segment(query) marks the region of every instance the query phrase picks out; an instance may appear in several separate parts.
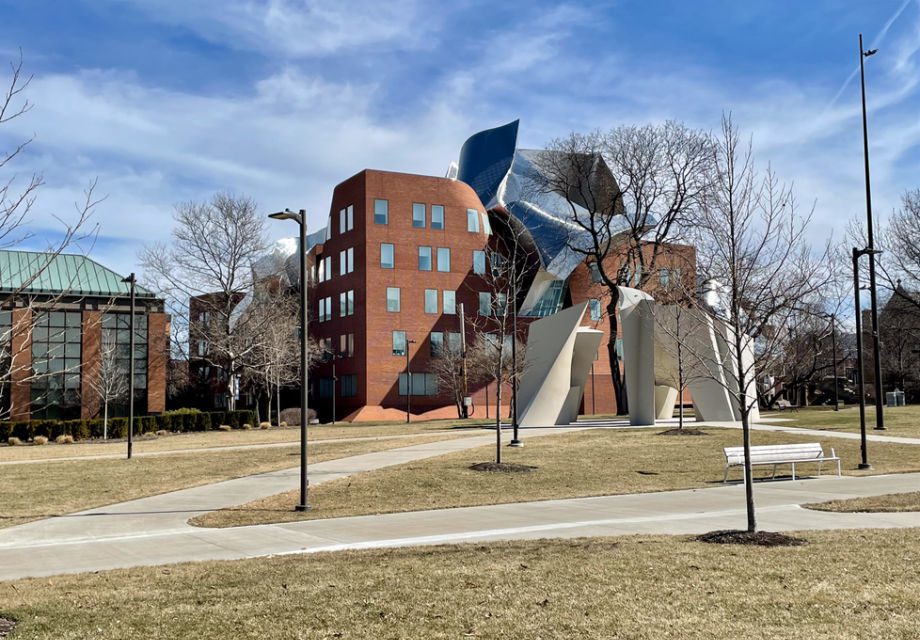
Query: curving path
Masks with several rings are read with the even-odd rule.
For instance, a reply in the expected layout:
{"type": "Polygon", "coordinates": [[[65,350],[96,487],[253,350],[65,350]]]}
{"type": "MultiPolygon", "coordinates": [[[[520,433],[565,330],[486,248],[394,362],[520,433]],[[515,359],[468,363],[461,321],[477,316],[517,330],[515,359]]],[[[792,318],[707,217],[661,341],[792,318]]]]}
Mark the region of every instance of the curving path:
{"type": "MultiPolygon", "coordinates": [[[[681,534],[745,526],[742,485],[720,485],[704,489],[546,501],[321,520],[225,529],[205,529],[188,526],[187,519],[202,512],[239,504],[297,487],[299,469],[295,468],[165,494],[0,530],[0,580],[187,561],[229,559],[362,548],[547,537],[571,537],[641,533],[681,534]]],[[[920,513],[874,514],[840,514],[804,510],[798,505],[827,500],[920,490],[920,473],[879,476],[807,479],[796,481],[758,482],[755,491],[761,528],[773,530],[892,527],[920,527],[920,513]]],[[[312,485],[356,473],[493,443],[494,434],[429,443],[319,463],[310,467],[312,485]]],[[[620,427],[623,423],[585,421],[568,428],[527,429],[527,438],[599,426],[620,427]]],[[[819,431],[822,438],[853,435],[819,431]]]]}

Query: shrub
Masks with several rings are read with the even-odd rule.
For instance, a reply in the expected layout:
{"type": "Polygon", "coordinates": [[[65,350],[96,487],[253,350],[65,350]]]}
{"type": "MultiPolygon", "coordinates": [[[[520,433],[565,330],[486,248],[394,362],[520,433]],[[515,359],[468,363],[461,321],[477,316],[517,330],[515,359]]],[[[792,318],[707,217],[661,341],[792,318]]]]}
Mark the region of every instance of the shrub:
{"type": "Polygon", "coordinates": [[[45,436],[38,435],[40,436],[35,436],[33,439],[33,444],[41,446],[42,445],[46,445],[48,442],[48,438],[45,436]]]}
{"type": "Polygon", "coordinates": [[[13,436],[9,437],[8,437],[7,441],[10,446],[19,446],[23,444],[22,440],[20,438],[13,436]]]}
{"type": "Polygon", "coordinates": [[[259,424],[259,428],[262,429],[267,429],[271,428],[271,423],[266,421],[264,421],[259,424]]]}
{"type": "Polygon", "coordinates": [[[218,430],[224,431],[227,432],[232,431],[232,426],[223,424],[218,426],[218,430]]]}
{"type": "Polygon", "coordinates": [[[156,416],[156,425],[159,430],[171,430],[173,422],[173,416],[169,414],[164,414],[156,416]]]}
{"type": "Polygon", "coordinates": [[[288,425],[288,423],[283,421],[278,425],[281,427],[287,427],[288,425]]]}
{"type": "Polygon", "coordinates": [[[74,440],[73,436],[69,435],[61,434],[54,439],[57,444],[74,444],[74,440]]]}
{"type": "Polygon", "coordinates": [[[161,437],[169,436],[170,432],[166,430],[160,430],[156,431],[156,436],[161,437]]]}
{"type": "Polygon", "coordinates": [[[252,425],[248,423],[244,423],[241,427],[242,430],[251,430],[253,429],[252,425]]]}
{"type": "Polygon", "coordinates": [[[119,417],[121,418],[110,418],[108,428],[110,438],[123,438],[127,437],[127,418],[119,417]]]}
{"type": "MultiPolygon", "coordinates": [[[[281,415],[281,421],[287,425],[299,426],[300,420],[300,407],[295,407],[282,410],[281,415]]],[[[317,413],[314,409],[308,408],[307,411],[307,416],[308,422],[317,419],[317,413]]]]}
{"type": "Polygon", "coordinates": [[[194,430],[199,431],[205,431],[211,429],[213,424],[211,414],[207,413],[199,413],[194,416],[195,422],[194,430]]]}

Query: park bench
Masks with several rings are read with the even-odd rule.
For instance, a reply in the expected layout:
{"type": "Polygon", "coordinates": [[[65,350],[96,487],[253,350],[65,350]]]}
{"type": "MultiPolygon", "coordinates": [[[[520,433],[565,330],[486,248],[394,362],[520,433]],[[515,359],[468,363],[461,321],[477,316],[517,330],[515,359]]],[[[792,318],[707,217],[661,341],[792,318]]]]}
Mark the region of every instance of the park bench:
{"type": "Polygon", "coordinates": [[[779,411],[783,411],[790,410],[796,412],[798,411],[798,406],[793,404],[788,400],[784,399],[776,400],[776,405],[779,411]]]}
{"type": "MultiPolygon", "coordinates": [[[[808,443],[806,444],[768,445],[754,446],[750,447],[752,466],[773,465],[773,478],[775,478],[776,467],[781,464],[790,464],[792,469],[792,480],[796,479],[795,464],[810,463],[818,463],[818,476],[821,472],[821,467],[824,462],[837,462],[837,475],[841,476],[841,462],[832,447],[829,456],[825,455],[821,443],[808,443]]],[[[724,447],[726,462],[723,482],[727,481],[728,473],[731,467],[744,466],[744,451],[742,446],[724,447]]]]}

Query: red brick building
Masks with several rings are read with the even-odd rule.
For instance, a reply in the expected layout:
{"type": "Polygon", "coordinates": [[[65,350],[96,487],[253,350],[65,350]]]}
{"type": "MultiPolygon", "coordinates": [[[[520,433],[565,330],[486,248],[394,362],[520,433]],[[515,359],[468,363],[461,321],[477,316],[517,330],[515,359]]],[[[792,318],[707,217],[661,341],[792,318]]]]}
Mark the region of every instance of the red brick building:
{"type": "MultiPolygon", "coordinates": [[[[452,179],[372,170],[365,170],[338,185],[334,191],[325,241],[311,248],[310,335],[339,357],[316,365],[310,374],[311,406],[318,410],[322,420],[331,420],[334,403],[337,420],[400,419],[406,415],[407,361],[412,373],[412,417],[457,417],[450,390],[439,389],[430,368],[439,346],[458,340],[461,327],[458,312],[462,303],[467,319],[480,314],[480,294],[488,294],[485,257],[493,229],[502,222],[489,215],[475,191],[464,182],[452,179]]],[[[529,281],[521,287],[519,330],[524,339],[528,324],[539,317],[587,300],[591,301],[583,323],[606,331],[604,346],[609,336],[604,287],[592,279],[592,270],[583,262],[565,280],[555,282],[536,304],[526,304],[529,281]]],[[[606,347],[602,348],[584,393],[583,412],[603,413],[616,411],[610,375],[610,361],[606,347]]],[[[695,255],[691,247],[674,247],[650,279],[664,284],[676,278],[693,283],[695,255]]],[[[470,388],[474,408],[472,417],[494,416],[495,384],[470,388]]],[[[616,269],[619,256],[610,256],[611,266],[616,269]]]]}

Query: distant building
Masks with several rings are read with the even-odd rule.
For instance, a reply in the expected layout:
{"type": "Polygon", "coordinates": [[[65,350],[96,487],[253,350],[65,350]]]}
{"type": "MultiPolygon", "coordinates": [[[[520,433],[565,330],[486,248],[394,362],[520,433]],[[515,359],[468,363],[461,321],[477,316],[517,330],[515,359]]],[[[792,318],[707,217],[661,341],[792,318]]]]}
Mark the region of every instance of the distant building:
{"type": "MultiPolygon", "coordinates": [[[[91,382],[99,376],[103,346],[107,345],[116,369],[127,377],[130,363],[129,286],[120,275],[85,256],[18,251],[0,251],[0,418],[19,420],[46,418],[94,418],[100,413],[100,399],[91,382]]],[[[169,327],[169,316],[164,313],[164,301],[142,287],[136,286],[135,348],[135,414],[159,413],[165,410],[169,327]]],[[[124,414],[128,403],[126,398],[110,406],[110,415],[124,414]]]]}

